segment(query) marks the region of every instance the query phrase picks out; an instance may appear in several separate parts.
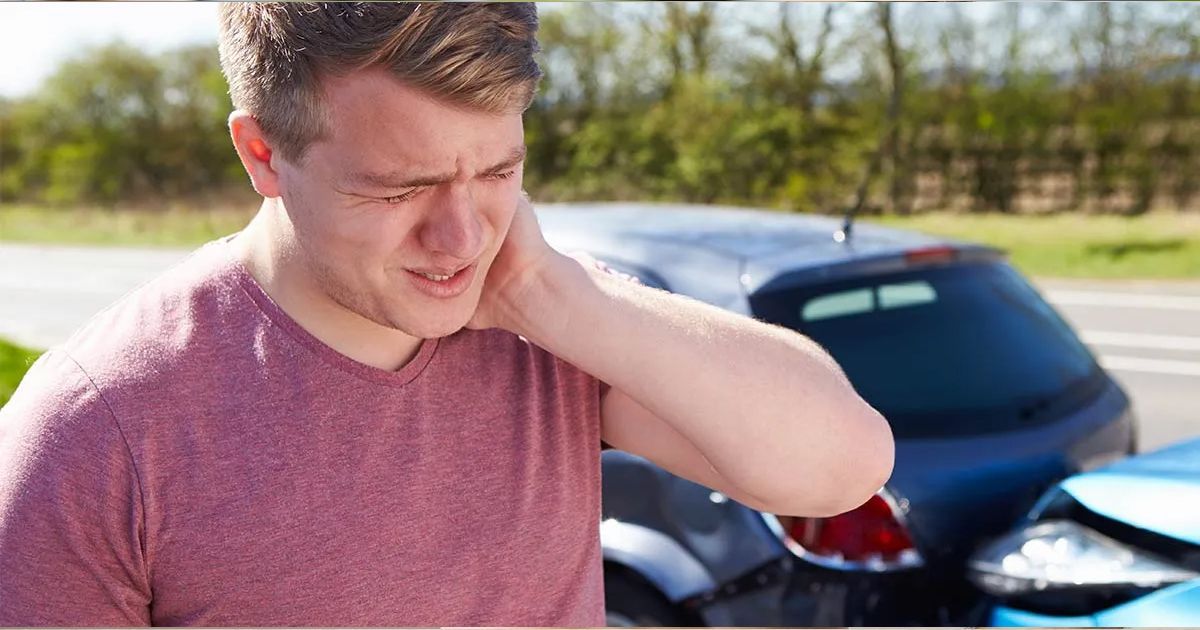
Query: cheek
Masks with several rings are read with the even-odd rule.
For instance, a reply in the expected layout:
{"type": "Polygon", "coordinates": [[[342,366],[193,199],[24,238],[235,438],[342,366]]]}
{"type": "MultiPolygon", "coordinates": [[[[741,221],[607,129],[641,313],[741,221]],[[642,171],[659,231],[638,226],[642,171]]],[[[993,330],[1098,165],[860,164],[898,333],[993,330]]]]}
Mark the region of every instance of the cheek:
{"type": "Polygon", "coordinates": [[[498,238],[506,232],[515,212],[522,189],[521,179],[519,175],[507,180],[503,180],[500,184],[494,185],[487,197],[484,213],[487,222],[497,233],[498,238]]]}
{"type": "Polygon", "coordinates": [[[354,250],[363,257],[376,258],[387,255],[403,244],[412,230],[411,222],[402,217],[385,211],[363,213],[337,226],[336,231],[343,245],[354,250]]]}
{"type": "Polygon", "coordinates": [[[305,243],[307,247],[321,251],[336,249],[345,236],[340,228],[344,225],[338,219],[341,212],[324,191],[318,188],[306,188],[302,182],[289,181],[288,193],[284,195],[284,201],[298,239],[305,243]]]}
{"type": "Polygon", "coordinates": [[[394,257],[394,252],[400,248],[408,229],[401,215],[365,204],[347,204],[344,199],[325,188],[310,184],[316,177],[297,176],[289,179],[284,198],[296,235],[314,271],[327,284],[334,284],[349,288],[379,283],[382,271],[394,257]]]}
{"type": "Polygon", "coordinates": [[[332,271],[345,282],[356,284],[364,280],[369,283],[379,281],[379,274],[393,263],[396,251],[404,248],[409,226],[383,212],[375,212],[370,209],[327,207],[318,211],[319,217],[311,217],[306,237],[307,249],[315,250],[326,268],[332,271]]]}

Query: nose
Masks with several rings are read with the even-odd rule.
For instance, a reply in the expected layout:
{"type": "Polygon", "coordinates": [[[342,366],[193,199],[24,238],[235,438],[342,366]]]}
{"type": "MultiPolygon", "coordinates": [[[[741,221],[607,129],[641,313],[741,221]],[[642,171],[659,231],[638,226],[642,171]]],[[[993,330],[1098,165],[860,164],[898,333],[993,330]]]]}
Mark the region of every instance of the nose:
{"type": "Polygon", "coordinates": [[[472,260],[481,254],[484,246],[483,228],[476,210],[475,204],[468,186],[455,184],[447,187],[438,203],[431,208],[419,232],[419,238],[422,246],[428,251],[455,263],[472,260]]]}

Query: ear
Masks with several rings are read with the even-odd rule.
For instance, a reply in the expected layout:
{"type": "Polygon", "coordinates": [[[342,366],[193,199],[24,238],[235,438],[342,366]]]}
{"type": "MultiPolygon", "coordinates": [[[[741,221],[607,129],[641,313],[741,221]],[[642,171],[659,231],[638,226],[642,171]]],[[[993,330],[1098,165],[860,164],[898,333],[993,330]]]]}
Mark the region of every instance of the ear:
{"type": "Polygon", "coordinates": [[[260,125],[253,116],[243,110],[236,110],[229,116],[229,127],[235,149],[251,180],[254,189],[263,197],[272,198],[280,196],[280,178],[276,168],[283,157],[276,155],[270,142],[265,136],[260,125]]]}

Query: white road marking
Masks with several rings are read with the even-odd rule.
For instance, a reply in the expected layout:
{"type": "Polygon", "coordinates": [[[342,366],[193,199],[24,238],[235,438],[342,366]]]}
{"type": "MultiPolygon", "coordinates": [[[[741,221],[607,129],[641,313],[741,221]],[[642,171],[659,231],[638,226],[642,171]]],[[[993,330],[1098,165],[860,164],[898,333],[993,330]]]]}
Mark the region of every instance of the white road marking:
{"type": "Polygon", "coordinates": [[[1200,351],[1200,337],[1192,336],[1181,336],[1132,333],[1109,331],[1096,331],[1084,330],[1079,334],[1085,342],[1091,345],[1117,347],[1187,351],[1200,351]]]}
{"type": "Polygon", "coordinates": [[[1056,305],[1152,309],[1194,311],[1200,312],[1200,297],[1192,296],[1122,292],[1104,292],[1061,290],[1051,290],[1044,292],[1049,300],[1056,305]]]}
{"type": "Polygon", "coordinates": [[[1200,362],[1141,358],[1134,357],[1114,356],[1099,356],[1099,363],[1106,369],[1121,371],[1141,372],[1159,374],[1194,376],[1200,377],[1200,362]]]}

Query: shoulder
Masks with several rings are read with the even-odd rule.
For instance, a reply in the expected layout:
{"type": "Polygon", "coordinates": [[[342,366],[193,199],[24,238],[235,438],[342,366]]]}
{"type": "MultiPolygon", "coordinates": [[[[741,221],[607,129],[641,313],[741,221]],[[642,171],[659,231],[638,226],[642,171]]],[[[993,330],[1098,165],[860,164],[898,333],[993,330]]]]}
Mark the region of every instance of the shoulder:
{"type": "Polygon", "coordinates": [[[39,476],[61,482],[72,476],[85,478],[113,468],[129,468],[131,461],[125,441],[106,401],[90,378],[70,356],[61,350],[51,350],[41,356],[29,370],[9,402],[0,409],[0,469],[7,469],[7,474],[0,472],[0,490],[14,480],[39,476]]]}
{"type": "Polygon", "coordinates": [[[63,418],[71,418],[89,416],[102,416],[107,412],[104,401],[86,373],[81,369],[77,362],[61,349],[52,349],[42,354],[29,368],[10,401],[0,409],[8,419],[17,414],[26,417],[40,416],[50,413],[63,418]],[[35,413],[16,414],[18,410],[35,413]]]}
{"type": "Polygon", "coordinates": [[[90,319],[61,346],[62,353],[71,357],[106,396],[117,397],[123,391],[152,389],[182,375],[185,367],[221,361],[220,354],[238,344],[255,308],[239,283],[226,245],[218,240],[197,249],[181,262],[126,295],[90,319]]]}
{"type": "Polygon", "coordinates": [[[0,625],[40,625],[69,626],[90,623],[105,625],[143,624],[148,621],[137,604],[149,600],[149,586],[141,568],[142,522],[141,488],[129,449],[102,396],[79,366],[62,351],[50,351],[38,359],[9,402],[0,409],[0,574],[9,579],[0,580],[0,625]],[[136,602],[118,609],[114,594],[136,602]]]}

